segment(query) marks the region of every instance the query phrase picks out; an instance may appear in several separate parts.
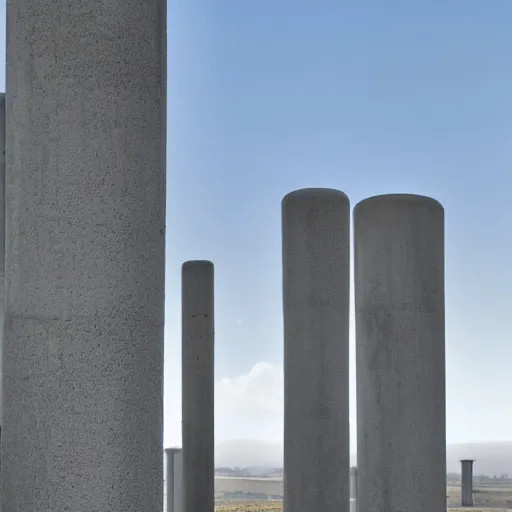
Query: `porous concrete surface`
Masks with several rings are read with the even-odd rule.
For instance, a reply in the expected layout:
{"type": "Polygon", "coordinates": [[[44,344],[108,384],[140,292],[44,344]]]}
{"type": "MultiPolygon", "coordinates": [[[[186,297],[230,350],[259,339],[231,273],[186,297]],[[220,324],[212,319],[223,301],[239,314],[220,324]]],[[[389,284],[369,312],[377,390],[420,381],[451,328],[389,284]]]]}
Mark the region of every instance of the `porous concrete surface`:
{"type": "Polygon", "coordinates": [[[53,0],[7,0],[7,171],[6,314],[4,352],[4,415],[1,492],[3,512],[153,512],[163,507],[162,398],[163,358],[165,234],[165,24],[165,0],[100,0],[57,2],[53,0]]]}
{"type": "Polygon", "coordinates": [[[0,432],[3,422],[3,393],[2,389],[3,385],[2,370],[4,315],[4,300],[5,278],[5,94],[0,92],[0,432]]]}
{"type": "Polygon", "coordinates": [[[288,194],[282,201],[284,346],[284,503],[286,512],[349,512],[349,356],[350,210],[349,201],[345,193],[330,189],[303,189],[288,194]]]}
{"type": "Polygon", "coordinates": [[[183,449],[183,498],[184,510],[190,512],[214,512],[214,488],[214,265],[208,261],[188,261],[182,265],[182,427],[183,449]]]}
{"type": "Polygon", "coordinates": [[[446,512],[445,349],[444,248],[444,210],[438,202],[430,198],[405,194],[372,197],[358,204],[354,211],[356,344],[357,375],[358,453],[358,509],[362,512],[446,512]]]}
{"type": "Polygon", "coordinates": [[[166,512],[183,512],[183,463],[182,450],[177,448],[170,448],[165,450],[166,454],[166,512]]]}

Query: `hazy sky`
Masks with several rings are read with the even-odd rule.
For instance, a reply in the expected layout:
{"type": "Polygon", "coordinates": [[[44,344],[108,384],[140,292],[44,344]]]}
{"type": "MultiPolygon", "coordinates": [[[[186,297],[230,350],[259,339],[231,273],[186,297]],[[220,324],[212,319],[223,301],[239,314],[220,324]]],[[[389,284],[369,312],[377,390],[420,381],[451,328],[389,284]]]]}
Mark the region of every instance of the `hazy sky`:
{"type": "MultiPolygon", "coordinates": [[[[334,187],[347,192],[353,204],[370,195],[402,191],[430,195],[441,201],[446,209],[447,381],[448,441],[512,440],[512,409],[507,405],[512,383],[512,348],[509,318],[512,300],[511,192],[512,188],[512,2],[505,0],[360,1],[250,0],[172,0],[168,12],[169,69],[167,283],[165,377],[165,445],[180,444],[180,265],[186,259],[211,259],[216,265],[216,309],[217,441],[238,438],[280,441],[282,434],[282,344],[280,198],[293,189],[311,186],[334,187]]],[[[355,400],[351,400],[352,438],[355,442],[355,400]]],[[[4,36],[0,38],[0,53],[4,53],[4,36]]]]}

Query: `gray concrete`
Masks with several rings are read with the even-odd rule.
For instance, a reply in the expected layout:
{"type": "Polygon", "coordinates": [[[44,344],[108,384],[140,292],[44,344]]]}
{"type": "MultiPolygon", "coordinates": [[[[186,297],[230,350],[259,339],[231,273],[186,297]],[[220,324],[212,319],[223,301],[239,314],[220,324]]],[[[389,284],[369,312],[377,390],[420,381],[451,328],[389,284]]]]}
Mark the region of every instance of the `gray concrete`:
{"type": "Polygon", "coordinates": [[[387,195],[373,197],[358,204],[354,211],[356,343],[357,374],[358,448],[358,509],[362,512],[446,512],[445,359],[444,240],[444,210],[438,202],[426,197],[410,195],[387,195]]]}
{"type": "Polygon", "coordinates": [[[284,506],[286,512],[349,512],[349,350],[350,216],[349,200],[341,191],[327,189],[303,189],[288,194],[282,201],[284,345],[284,506]]]}
{"type": "Polygon", "coordinates": [[[473,466],[474,460],[461,460],[461,507],[473,507],[473,466]]]}
{"type": "Polygon", "coordinates": [[[350,470],[350,512],[357,512],[357,467],[351,467],[350,470]]]}
{"type": "Polygon", "coordinates": [[[183,454],[181,449],[177,448],[170,448],[165,450],[166,454],[166,512],[183,512],[183,454]]]}
{"type": "Polygon", "coordinates": [[[7,4],[6,273],[6,313],[4,347],[4,418],[2,446],[1,498],[4,512],[154,512],[162,509],[163,493],[162,414],[165,236],[165,108],[166,17],[164,0],[124,0],[100,0],[57,2],[53,0],[7,0],[7,4]]]}
{"type": "Polygon", "coordinates": [[[4,301],[5,279],[5,134],[5,94],[1,93],[0,96],[0,436],[3,423],[3,385],[2,366],[3,344],[4,316],[4,301]]]}
{"type": "Polygon", "coordinates": [[[182,411],[184,510],[188,512],[214,512],[214,265],[207,261],[187,261],[182,268],[182,411]]]}

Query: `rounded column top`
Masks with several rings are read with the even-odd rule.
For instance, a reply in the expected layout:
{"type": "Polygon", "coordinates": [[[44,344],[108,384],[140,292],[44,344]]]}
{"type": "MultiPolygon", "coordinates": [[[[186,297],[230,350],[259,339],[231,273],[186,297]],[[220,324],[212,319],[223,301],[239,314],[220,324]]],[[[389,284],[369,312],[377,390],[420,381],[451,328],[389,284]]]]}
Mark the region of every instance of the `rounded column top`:
{"type": "Polygon", "coordinates": [[[199,267],[213,267],[214,265],[211,261],[207,260],[191,260],[184,262],[182,265],[182,270],[186,270],[199,267]]]}
{"type": "Polygon", "coordinates": [[[380,207],[385,207],[389,206],[393,207],[408,207],[420,204],[429,206],[444,211],[442,204],[437,200],[431,197],[417,194],[398,193],[394,194],[385,194],[372,196],[361,201],[354,207],[354,216],[361,210],[376,209],[380,207]]]}
{"type": "Polygon", "coordinates": [[[307,202],[313,200],[340,199],[349,202],[348,196],[340,190],[328,188],[304,188],[302,189],[298,189],[285,195],[282,201],[283,206],[291,202],[301,201],[302,202],[307,202]]]}
{"type": "Polygon", "coordinates": [[[172,448],[166,448],[164,449],[165,453],[178,453],[182,451],[182,448],[174,447],[170,447],[172,448]]]}

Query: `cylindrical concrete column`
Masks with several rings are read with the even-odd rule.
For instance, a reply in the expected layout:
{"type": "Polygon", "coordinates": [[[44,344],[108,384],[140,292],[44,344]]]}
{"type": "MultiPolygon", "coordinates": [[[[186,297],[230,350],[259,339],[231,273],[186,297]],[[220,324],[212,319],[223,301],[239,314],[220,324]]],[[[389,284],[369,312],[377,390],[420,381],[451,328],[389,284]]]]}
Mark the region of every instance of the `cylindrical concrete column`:
{"type": "Polygon", "coordinates": [[[166,454],[166,512],[183,512],[183,463],[182,450],[177,448],[170,448],[165,450],[166,454]]]}
{"type": "Polygon", "coordinates": [[[394,512],[401,510],[412,512],[446,512],[445,359],[444,242],[444,210],[438,202],[426,197],[411,195],[385,195],[370,198],[358,204],[354,211],[356,341],[357,366],[358,462],[358,510],[365,512],[394,512]]]}
{"type": "Polygon", "coordinates": [[[351,467],[350,470],[350,512],[357,512],[357,467],[351,467]]]}
{"type": "Polygon", "coordinates": [[[284,347],[284,507],[286,512],[349,512],[349,368],[348,364],[350,253],[349,247],[350,209],[348,197],[340,191],[327,189],[303,189],[288,194],[282,201],[284,347]]]}
{"type": "Polygon", "coordinates": [[[65,511],[154,512],[162,508],[163,497],[162,402],[165,253],[165,180],[166,2],[162,0],[101,0],[58,2],[51,0],[7,0],[6,275],[4,359],[4,418],[2,446],[1,501],[5,512],[41,510],[65,511]]]}
{"type": "Polygon", "coordinates": [[[214,265],[207,261],[187,261],[182,268],[182,425],[183,447],[184,509],[187,512],[214,512],[214,265]]]}
{"type": "Polygon", "coordinates": [[[461,507],[473,507],[473,466],[474,460],[461,460],[461,507]]]}
{"type": "Polygon", "coordinates": [[[5,135],[5,94],[1,93],[0,96],[0,440],[1,438],[1,431],[3,423],[3,377],[2,373],[3,345],[4,317],[5,274],[5,135]]]}

